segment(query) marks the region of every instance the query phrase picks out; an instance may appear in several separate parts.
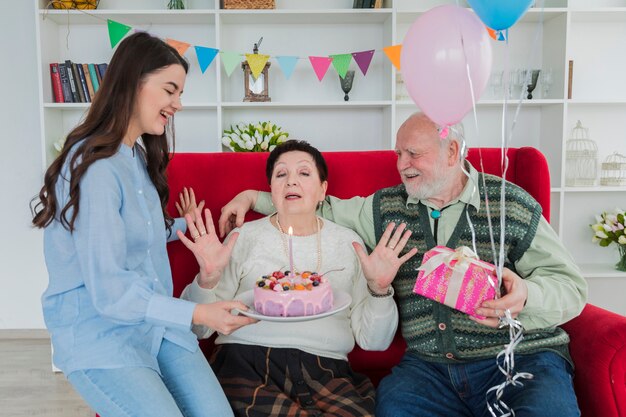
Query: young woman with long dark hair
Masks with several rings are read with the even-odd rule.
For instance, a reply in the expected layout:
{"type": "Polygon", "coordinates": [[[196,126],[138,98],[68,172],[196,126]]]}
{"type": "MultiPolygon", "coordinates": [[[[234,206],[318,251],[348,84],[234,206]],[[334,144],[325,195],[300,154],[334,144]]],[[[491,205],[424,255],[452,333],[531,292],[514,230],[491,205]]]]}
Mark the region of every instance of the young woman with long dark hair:
{"type": "MultiPolygon", "coordinates": [[[[166,241],[185,229],[184,219],[171,219],[166,210],[169,193],[165,173],[169,158],[168,136],[173,136],[173,115],[182,108],[181,101],[188,65],[176,50],[157,38],[142,32],[131,35],[120,43],[111,60],[101,85],[84,120],[69,133],[62,152],[47,170],[43,187],[35,200],[33,225],[44,229],[45,258],[49,274],[49,285],[42,298],[44,316],[54,349],[54,362],[91,407],[104,416],[231,416],[232,412],[218,382],[199,348],[190,325],[204,325],[226,334],[254,321],[246,317],[231,315],[231,309],[247,309],[242,303],[234,301],[200,304],[172,297],[173,285],[166,249],[166,241]]],[[[203,270],[218,273],[228,262],[234,242],[222,246],[215,234],[209,212],[205,210],[207,229],[192,229],[192,238],[211,246],[203,270]]],[[[181,198],[181,215],[202,216],[192,198],[181,198]]]]}

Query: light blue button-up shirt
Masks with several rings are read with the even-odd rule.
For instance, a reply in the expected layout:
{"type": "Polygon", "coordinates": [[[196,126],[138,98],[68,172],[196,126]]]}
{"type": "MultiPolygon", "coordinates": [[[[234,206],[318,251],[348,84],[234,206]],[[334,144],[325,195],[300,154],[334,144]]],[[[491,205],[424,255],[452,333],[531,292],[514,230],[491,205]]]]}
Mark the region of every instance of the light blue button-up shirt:
{"type": "MultiPolygon", "coordinates": [[[[199,349],[196,338],[190,329],[195,303],[172,297],[173,283],[166,248],[168,238],[158,194],[148,175],[144,161],[137,150],[122,144],[117,153],[111,157],[93,163],[82,177],[80,183],[79,213],[76,219],[74,233],[69,233],[57,219],[46,228],[44,234],[44,249],[50,284],[42,297],[44,317],[54,348],[54,362],[66,375],[76,370],[94,368],[114,368],[128,366],[145,366],[160,371],[156,359],[163,337],[191,351],[199,349]]],[[[69,199],[69,178],[68,163],[71,158],[71,153],[56,184],[57,206],[57,217],[69,199]]],[[[177,219],[170,238],[175,238],[177,229],[185,231],[184,219],[177,219]]]]}

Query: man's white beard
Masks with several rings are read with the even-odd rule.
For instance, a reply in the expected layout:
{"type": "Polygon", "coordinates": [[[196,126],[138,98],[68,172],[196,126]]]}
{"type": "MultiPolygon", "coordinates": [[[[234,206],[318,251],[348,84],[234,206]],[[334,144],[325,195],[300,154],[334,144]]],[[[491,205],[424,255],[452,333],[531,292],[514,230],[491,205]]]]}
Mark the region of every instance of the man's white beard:
{"type": "MultiPolygon", "coordinates": [[[[428,182],[423,181],[421,184],[409,184],[408,181],[404,181],[404,176],[403,180],[407,194],[411,197],[420,200],[427,200],[439,194],[449,182],[452,177],[446,174],[444,167],[445,159],[435,165],[433,174],[434,179],[428,182]]],[[[415,172],[421,175],[421,171],[413,171],[415,172]]]]}
{"type": "Polygon", "coordinates": [[[417,185],[409,184],[405,183],[405,188],[408,195],[413,198],[419,200],[427,200],[437,195],[444,188],[447,183],[447,178],[441,177],[437,177],[436,179],[428,183],[424,183],[417,185]]]}

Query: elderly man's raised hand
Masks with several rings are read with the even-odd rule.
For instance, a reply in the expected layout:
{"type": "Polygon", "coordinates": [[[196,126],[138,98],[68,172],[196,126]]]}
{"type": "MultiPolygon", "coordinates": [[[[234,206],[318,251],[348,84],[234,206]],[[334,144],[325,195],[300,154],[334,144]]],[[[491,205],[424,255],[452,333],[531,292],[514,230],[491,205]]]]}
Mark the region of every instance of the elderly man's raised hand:
{"type": "Polygon", "coordinates": [[[236,196],[222,208],[220,217],[218,223],[220,237],[223,237],[236,227],[240,227],[243,225],[245,214],[250,210],[254,208],[259,192],[255,190],[246,190],[241,192],[236,196]]]}
{"type": "Polygon", "coordinates": [[[404,222],[395,229],[395,223],[390,223],[385,230],[379,242],[370,255],[367,254],[365,250],[359,243],[352,242],[361,263],[364,275],[368,283],[367,284],[372,292],[382,295],[388,293],[389,287],[394,279],[401,265],[417,253],[417,249],[413,248],[402,256],[399,256],[410,238],[412,231],[406,230],[406,225],[404,222]]]}

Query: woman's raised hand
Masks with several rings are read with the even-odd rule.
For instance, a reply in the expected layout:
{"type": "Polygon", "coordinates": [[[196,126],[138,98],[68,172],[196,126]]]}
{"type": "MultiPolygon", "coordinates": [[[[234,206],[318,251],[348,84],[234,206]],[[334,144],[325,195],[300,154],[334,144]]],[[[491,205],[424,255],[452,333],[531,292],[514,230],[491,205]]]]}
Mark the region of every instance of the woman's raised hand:
{"type": "Polygon", "coordinates": [[[386,228],[379,242],[369,256],[365,250],[359,243],[353,242],[353,245],[360,260],[364,275],[371,291],[380,294],[386,294],[401,265],[417,253],[417,249],[413,248],[402,256],[399,257],[412,233],[410,230],[406,230],[406,224],[402,223],[396,228],[394,223],[390,223],[386,228]]]}
{"type": "Polygon", "coordinates": [[[185,219],[191,236],[193,240],[188,239],[179,229],[177,232],[178,237],[188,249],[192,251],[200,267],[200,273],[198,284],[204,288],[213,288],[219,280],[224,269],[229,261],[232,250],[238,237],[238,233],[232,233],[224,244],[220,242],[215,230],[210,210],[204,209],[205,221],[203,221],[201,213],[199,209],[195,208],[193,217],[190,213],[185,214],[185,219]]]}

